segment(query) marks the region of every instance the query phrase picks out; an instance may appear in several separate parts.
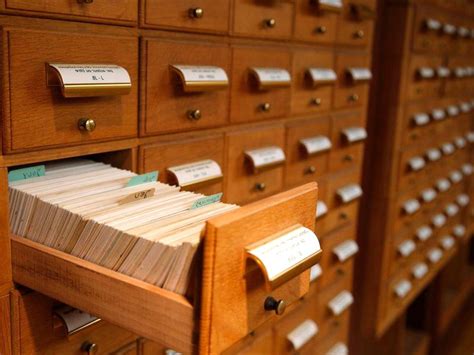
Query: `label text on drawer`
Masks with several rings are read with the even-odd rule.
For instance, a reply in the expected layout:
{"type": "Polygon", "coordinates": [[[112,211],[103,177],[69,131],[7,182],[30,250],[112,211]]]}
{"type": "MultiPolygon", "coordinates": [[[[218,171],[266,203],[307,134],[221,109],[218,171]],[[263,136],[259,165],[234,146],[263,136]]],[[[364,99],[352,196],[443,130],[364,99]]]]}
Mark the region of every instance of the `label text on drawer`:
{"type": "Polygon", "coordinates": [[[223,89],[227,87],[229,84],[228,76],[224,69],[214,66],[204,66],[182,65],[171,65],[170,68],[177,74],[180,79],[184,92],[198,92],[223,89]]]}
{"type": "Polygon", "coordinates": [[[215,181],[221,179],[223,175],[221,168],[218,163],[213,160],[205,160],[173,167],[169,167],[168,170],[174,177],[178,185],[183,187],[205,182],[215,181]]]}
{"type": "Polygon", "coordinates": [[[332,145],[332,144],[328,137],[324,136],[318,136],[314,137],[306,138],[300,140],[300,143],[303,147],[307,155],[310,156],[331,149],[332,145]]]}
{"type": "Polygon", "coordinates": [[[291,76],[289,72],[285,69],[279,68],[269,68],[255,67],[250,69],[250,72],[254,77],[257,81],[259,90],[267,90],[272,88],[281,87],[286,87],[290,85],[291,81],[291,76]]]}
{"type": "Polygon", "coordinates": [[[249,159],[252,164],[254,171],[282,164],[286,158],[283,150],[279,147],[275,146],[260,148],[259,149],[249,150],[245,152],[245,156],[249,159]]]}
{"type": "Polygon", "coordinates": [[[313,87],[334,83],[337,79],[337,75],[333,69],[317,68],[309,68],[308,71],[309,76],[311,80],[313,87]]]}

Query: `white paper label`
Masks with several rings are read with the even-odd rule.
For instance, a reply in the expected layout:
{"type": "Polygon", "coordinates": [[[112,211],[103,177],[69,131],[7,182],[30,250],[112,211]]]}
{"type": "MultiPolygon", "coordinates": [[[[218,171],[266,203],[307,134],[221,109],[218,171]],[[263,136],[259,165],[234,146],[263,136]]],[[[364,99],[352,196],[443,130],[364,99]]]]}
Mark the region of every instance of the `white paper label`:
{"type": "Polygon", "coordinates": [[[441,152],[436,148],[431,148],[426,151],[426,155],[428,159],[428,160],[432,161],[436,161],[440,159],[441,157],[441,152]]]}
{"type": "Polygon", "coordinates": [[[305,227],[300,227],[281,236],[255,248],[248,250],[248,253],[258,258],[265,267],[269,281],[273,281],[296,265],[315,254],[321,250],[320,244],[318,239],[314,232],[305,227]]]}
{"type": "Polygon", "coordinates": [[[431,202],[435,199],[437,195],[436,191],[432,188],[428,188],[428,189],[423,190],[421,194],[423,201],[427,203],[430,202],[431,202]]]}
{"type": "Polygon", "coordinates": [[[221,168],[218,163],[213,160],[205,160],[173,167],[169,167],[168,170],[174,174],[177,180],[178,186],[187,186],[201,182],[218,178],[222,177],[222,172],[221,168]]]}
{"type": "Polygon", "coordinates": [[[459,206],[464,207],[468,205],[470,201],[470,199],[468,195],[466,194],[461,194],[456,197],[456,202],[457,202],[459,206]]]}
{"type": "Polygon", "coordinates": [[[340,262],[343,262],[347,260],[358,252],[359,250],[358,244],[353,240],[348,240],[346,241],[341,243],[335,247],[334,246],[333,252],[337,257],[340,262]]]}
{"type": "Polygon", "coordinates": [[[184,82],[188,84],[197,83],[209,82],[214,83],[228,83],[228,78],[227,74],[224,69],[216,66],[207,66],[185,65],[172,65],[172,67],[178,70],[183,76],[184,82]]]}
{"type": "Polygon", "coordinates": [[[321,68],[309,68],[308,71],[311,78],[314,84],[323,84],[335,82],[337,79],[337,75],[333,69],[321,68]]]}
{"type": "Polygon", "coordinates": [[[461,149],[465,147],[467,144],[465,138],[460,136],[455,138],[454,142],[457,148],[461,149]]]}
{"type": "Polygon", "coordinates": [[[342,134],[348,143],[353,143],[365,140],[367,137],[367,132],[365,128],[361,127],[349,127],[342,130],[342,134]]]}
{"type": "Polygon", "coordinates": [[[453,228],[453,234],[458,238],[463,238],[466,233],[466,227],[464,225],[460,224],[459,224],[454,227],[453,228]]]}
{"type": "Polygon", "coordinates": [[[437,69],[437,73],[438,77],[443,78],[449,77],[450,73],[450,69],[446,67],[438,67],[437,69]]]}
{"type": "Polygon", "coordinates": [[[471,111],[471,107],[472,108],[470,103],[468,102],[462,102],[459,106],[460,110],[464,113],[467,113],[471,111]]]}
{"type": "Polygon", "coordinates": [[[447,235],[447,236],[442,237],[441,242],[440,242],[443,249],[448,250],[452,249],[453,245],[454,247],[455,242],[454,238],[451,236],[447,235]]]}
{"type": "Polygon", "coordinates": [[[444,24],[443,28],[443,32],[446,34],[452,35],[456,33],[457,29],[454,25],[450,24],[444,24]]]}
{"type": "Polygon", "coordinates": [[[416,126],[422,126],[428,124],[430,119],[429,115],[425,113],[415,113],[413,117],[413,121],[416,126]]]}
{"type": "Polygon", "coordinates": [[[270,85],[275,83],[289,85],[291,82],[291,76],[289,72],[285,69],[279,68],[271,68],[257,67],[253,67],[252,70],[257,77],[261,85],[270,84],[270,85]]]}
{"type": "Polygon", "coordinates": [[[434,69],[427,67],[422,67],[418,69],[418,74],[421,78],[425,79],[429,79],[434,77],[435,76],[435,72],[434,69]]]}
{"type": "Polygon", "coordinates": [[[447,216],[452,217],[456,215],[459,211],[459,207],[455,204],[453,203],[449,203],[445,208],[445,212],[447,216]]]}
{"type": "Polygon", "coordinates": [[[245,153],[252,161],[254,168],[261,168],[270,165],[279,164],[284,162],[286,158],[283,150],[279,147],[275,146],[270,146],[272,147],[268,147],[246,151],[245,153]]]}
{"type": "Polygon", "coordinates": [[[55,309],[54,312],[57,315],[63,320],[67,330],[67,334],[73,333],[86,326],[95,323],[99,321],[100,319],[87,313],[77,309],[67,306],[62,306],[62,307],[55,309]]]}
{"type": "Polygon", "coordinates": [[[338,295],[330,301],[328,305],[334,315],[337,316],[341,314],[349,307],[352,305],[354,300],[352,295],[349,291],[345,290],[341,292],[338,295]]]}
{"type": "Polygon", "coordinates": [[[301,143],[304,147],[308,155],[311,155],[326,151],[332,148],[332,144],[328,137],[324,136],[317,136],[315,137],[305,138],[300,140],[300,145],[301,143]]]}
{"type": "Polygon", "coordinates": [[[459,115],[460,111],[458,107],[454,105],[451,105],[447,107],[447,112],[449,115],[450,116],[455,116],[459,115]]]}
{"type": "Polygon", "coordinates": [[[468,163],[464,164],[463,164],[461,168],[462,171],[465,176],[470,176],[474,172],[474,168],[472,164],[468,163]]]}
{"type": "Polygon", "coordinates": [[[466,135],[466,138],[469,143],[474,143],[474,131],[470,131],[472,132],[468,132],[466,135]]]}
{"type": "Polygon", "coordinates": [[[412,158],[408,161],[408,165],[409,165],[411,170],[414,171],[418,171],[424,168],[425,166],[425,161],[422,157],[418,156],[412,158]]]}
{"type": "Polygon", "coordinates": [[[431,113],[432,118],[437,121],[442,120],[446,118],[446,114],[444,110],[440,109],[433,109],[431,113]]]}
{"type": "MultiPolygon", "coordinates": [[[[416,232],[416,234],[417,238],[421,241],[425,241],[431,237],[433,233],[432,229],[428,226],[424,225],[424,226],[419,227],[416,232]]],[[[443,214],[442,216],[444,217],[443,214]]]]}
{"type": "Polygon", "coordinates": [[[422,279],[428,272],[428,266],[423,262],[419,262],[413,266],[412,271],[413,276],[417,279],[422,279]]]}
{"type": "Polygon", "coordinates": [[[317,264],[312,267],[311,266],[310,273],[310,282],[312,282],[319,278],[322,274],[322,269],[320,265],[318,264],[317,264]]]}
{"type": "Polygon", "coordinates": [[[441,147],[442,152],[446,155],[449,155],[454,153],[455,149],[454,145],[451,143],[444,143],[441,147]]]}
{"type": "Polygon", "coordinates": [[[435,31],[440,30],[442,26],[441,22],[437,20],[429,18],[425,20],[425,24],[427,29],[435,31]]]}
{"type": "Polygon", "coordinates": [[[451,182],[450,184],[449,180],[444,178],[445,179],[441,179],[437,180],[436,185],[437,189],[441,192],[445,192],[446,191],[451,187],[451,182]]]}
{"type": "Polygon", "coordinates": [[[406,257],[410,255],[414,252],[416,248],[416,244],[411,240],[405,240],[398,246],[398,250],[401,256],[406,257]]]}
{"type": "Polygon", "coordinates": [[[421,207],[419,201],[416,199],[411,199],[406,201],[405,201],[403,205],[403,210],[406,214],[411,215],[418,211],[420,208],[421,207]]]}
{"type": "Polygon", "coordinates": [[[343,187],[337,190],[337,194],[343,203],[348,203],[356,199],[361,197],[363,193],[362,188],[357,184],[351,184],[343,187]]]}
{"type": "Polygon", "coordinates": [[[446,221],[446,217],[442,214],[437,214],[432,218],[432,222],[433,224],[436,228],[440,228],[445,225],[446,221]]]}
{"type": "Polygon", "coordinates": [[[434,264],[441,260],[443,253],[439,248],[434,248],[430,250],[429,250],[427,254],[427,256],[430,262],[434,264]]]}
{"type": "Polygon", "coordinates": [[[372,74],[369,68],[363,68],[351,67],[353,68],[348,68],[348,71],[353,81],[357,82],[358,81],[367,81],[372,79],[372,74]]]}
{"type": "Polygon", "coordinates": [[[458,35],[461,37],[467,37],[470,33],[469,29],[465,27],[459,27],[457,31],[458,35]]]}
{"type": "Polygon", "coordinates": [[[320,0],[317,2],[321,5],[326,5],[326,6],[339,9],[342,8],[343,4],[342,0],[320,0]]]}
{"type": "Polygon", "coordinates": [[[458,67],[454,69],[455,76],[458,78],[462,78],[466,76],[468,74],[465,68],[462,67],[458,67]]]}
{"type": "Polygon", "coordinates": [[[128,71],[124,68],[117,65],[95,64],[71,64],[49,63],[50,66],[57,70],[61,77],[62,83],[64,85],[76,85],[119,84],[130,84],[131,80],[128,71]]]}
{"type": "Polygon", "coordinates": [[[319,218],[327,214],[328,210],[328,208],[325,202],[321,200],[318,200],[317,203],[316,218],[319,218]]]}
{"type": "Polygon", "coordinates": [[[455,183],[459,183],[463,178],[463,174],[460,171],[456,170],[454,171],[452,171],[449,176],[453,184],[455,183]]]}
{"type": "Polygon", "coordinates": [[[318,326],[313,320],[307,319],[289,333],[287,334],[287,338],[293,346],[294,350],[298,350],[304,346],[307,342],[317,334],[318,330],[318,326]]]}
{"type": "Polygon", "coordinates": [[[403,298],[411,291],[412,287],[412,285],[410,281],[406,280],[402,280],[395,285],[394,289],[395,293],[399,298],[403,298]]]}
{"type": "Polygon", "coordinates": [[[326,354],[327,355],[348,355],[349,352],[348,349],[347,345],[341,342],[337,342],[326,354]]]}

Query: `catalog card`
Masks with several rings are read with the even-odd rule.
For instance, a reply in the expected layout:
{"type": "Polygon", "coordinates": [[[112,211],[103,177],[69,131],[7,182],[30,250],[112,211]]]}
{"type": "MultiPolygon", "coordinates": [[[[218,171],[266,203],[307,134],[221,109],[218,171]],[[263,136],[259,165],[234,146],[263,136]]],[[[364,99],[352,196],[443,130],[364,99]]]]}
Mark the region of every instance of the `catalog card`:
{"type": "Polygon", "coordinates": [[[249,160],[253,166],[254,170],[256,170],[282,164],[286,159],[284,151],[280,147],[276,146],[267,147],[251,150],[246,151],[245,155],[249,160]]]}
{"type": "Polygon", "coordinates": [[[228,77],[226,71],[220,67],[214,66],[178,65],[170,65],[171,70],[177,74],[181,82],[184,92],[198,92],[216,90],[222,89],[228,87],[229,83],[228,77]]]}
{"type": "Polygon", "coordinates": [[[271,68],[255,67],[250,69],[250,73],[256,78],[258,85],[259,90],[265,90],[277,87],[288,87],[291,83],[291,76],[289,72],[285,69],[279,68],[271,68]]]}
{"type": "Polygon", "coordinates": [[[318,325],[312,320],[308,319],[304,321],[289,333],[287,334],[287,338],[289,342],[293,345],[294,350],[298,351],[301,348],[318,333],[318,325]]]}
{"type": "Polygon", "coordinates": [[[295,277],[318,262],[322,252],[318,238],[311,229],[301,226],[292,229],[286,232],[282,235],[268,238],[262,242],[251,245],[246,248],[247,256],[253,259],[262,270],[270,287],[274,288],[295,277]]]}
{"type": "Polygon", "coordinates": [[[301,138],[300,143],[303,147],[305,151],[308,156],[314,155],[328,150],[332,148],[332,144],[328,137],[324,136],[320,135],[322,136],[318,136],[307,138],[302,139],[301,138]]]}
{"type": "Polygon", "coordinates": [[[345,290],[341,292],[338,295],[330,301],[328,305],[334,315],[337,316],[341,314],[349,307],[353,304],[354,300],[352,295],[349,291],[345,290]]]}
{"type": "Polygon", "coordinates": [[[205,182],[215,181],[220,180],[223,176],[222,171],[220,165],[216,161],[208,159],[187,164],[171,167],[167,169],[169,173],[173,175],[176,184],[182,187],[189,186],[205,182]]]}
{"type": "Polygon", "coordinates": [[[337,75],[333,69],[321,68],[309,68],[308,71],[309,76],[311,80],[313,87],[334,83],[337,79],[337,75]]]}

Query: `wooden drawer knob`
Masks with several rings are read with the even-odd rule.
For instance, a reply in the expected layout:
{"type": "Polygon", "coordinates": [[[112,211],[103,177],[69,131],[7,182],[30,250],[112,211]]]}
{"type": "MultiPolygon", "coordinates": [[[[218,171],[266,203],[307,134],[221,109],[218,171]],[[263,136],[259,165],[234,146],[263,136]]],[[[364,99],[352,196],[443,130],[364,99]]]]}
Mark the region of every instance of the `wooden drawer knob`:
{"type": "Polygon", "coordinates": [[[198,7],[199,8],[193,8],[189,9],[189,15],[191,18],[198,19],[202,18],[204,14],[204,10],[203,9],[198,7]]]}
{"type": "Polygon", "coordinates": [[[348,98],[349,101],[352,102],[357,102],[359,99],[359,95],[355,94],[351,94],[348,98]]]}
{"type": "Polygon", "coordinates": [[[83,343],[80,350],[86,354],[96,354],[98,351],[98,345],[95,343],[89,342],[87,341],[83,343]]]}
{"type": "Polygon", "coordinates": [[[262,103],[260,106],[260,110],[263,112],[269,112],[271,109],[271,104],[269,103],[262,103]]]}
{"type": "Polygon", "coordinates": [[[347,162],[352,162],[354,159],[353,155],[347,154],[349,155],[345,155],[343,159],[343,160],[347,162]]]}
{"type": "Polygon", "coordinates": [[[191,120],[197,120],[201,119],[202,115],[201,111],[198,109],[194,110],[189,110],[187,114],[188,118],[191,120]]]}
{"type": "Polygon", "coordinates": [[[316,32],[320,34],[325,34],[327,31],[327,27],[325,26],[319,26],[316,28],[316,32]]]}
{"type": "Polygon", "coordinates": [[[322,102],[322,99],[320,98],[315,98],[311,99],[310,103],[315,106],[320,106],[322,102]]]}
{"type": "Polygon", "coordinates": [[[365,35],[364,31],[362,30],[358,30],[354,33],[354,37],[360,39],[362,39],[365,35]]]}
{"type": "Polygon", "coordinates": [[[260,191],[264,191],[266,188],[266,184],[264,183],[256,183],[255,186],[256,190],[260,191]]]}
{"type": "Polygon", "coordinates": [[[264,23],[267,28],[274,28],[276,25],[276,20],[273,18],[268,19],[264,20],[264,23]]]}
{"type": "Polygon", "coordinates": [[[306,168],[305,171],[306,174],[314,174],[316,171],[316,167],[314,166],[310,166],[306,168]]]}
{"type": "Polygon", "coordinates": [[[286,308],[286,304],[284,300],[277,300],[270,296],[265,299],[264,305],[264,309],[267,311],[275,311],[276,315],[281,315],[285,312],[286,308]]]}
{"type": "Polygon", "coordinates": [[[79,129],[83,131],[92,132],[95,130],[96,126],[96,124],[94,120],[92,119],[83,118],[79,120],[78,125],[79,129]]]}

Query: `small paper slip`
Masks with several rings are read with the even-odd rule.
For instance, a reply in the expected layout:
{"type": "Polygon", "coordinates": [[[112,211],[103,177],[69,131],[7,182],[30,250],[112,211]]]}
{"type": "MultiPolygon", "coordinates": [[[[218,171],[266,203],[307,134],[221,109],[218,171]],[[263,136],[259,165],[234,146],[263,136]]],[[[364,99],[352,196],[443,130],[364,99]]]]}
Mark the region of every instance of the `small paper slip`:
{"type": "Polygon", "coordinates": [[[131,178],[128,182],[126,186],[130,187],[138,185],[145,183],[156,182],[158,178],[158,171],[154,171],[152,172],[151,172],[140,175],[135,176],[131,178]]]}
{"type": "Polygon", "coordinates": [[[32,178],[38,177],[45,176],[45,165],[36,165],[38,166],[33,166],[19,169],[11,170],[8,174],[8,182],[14,182],[22,180],[26,180],[32,178]]]}
{"type": "Polygon", "coordinates": [[[223,193],[217,193],[217,194],[206,196],[195,201],[191,207],[192,211],[194,209],[200,208],[214,203],[220,202],[223,195],[223,193]]]}

